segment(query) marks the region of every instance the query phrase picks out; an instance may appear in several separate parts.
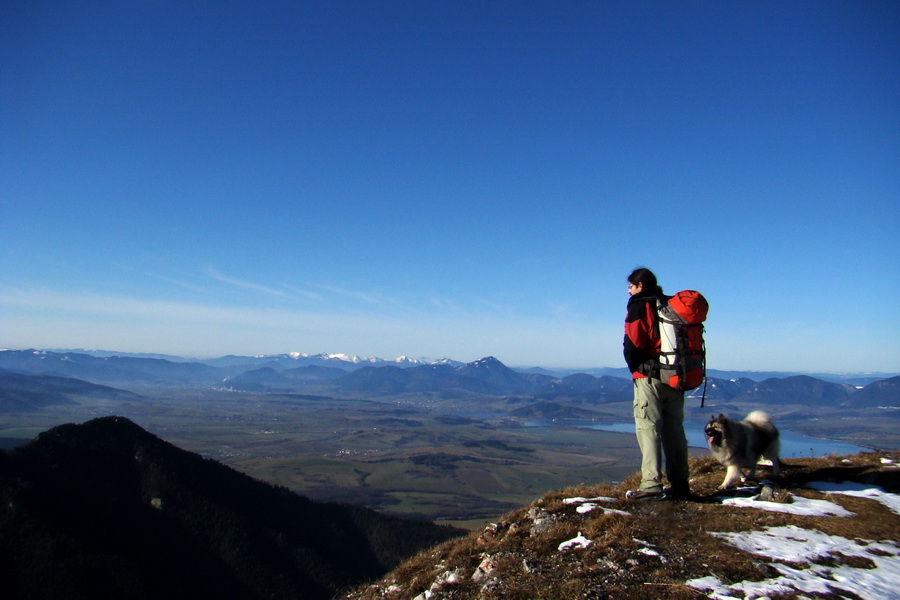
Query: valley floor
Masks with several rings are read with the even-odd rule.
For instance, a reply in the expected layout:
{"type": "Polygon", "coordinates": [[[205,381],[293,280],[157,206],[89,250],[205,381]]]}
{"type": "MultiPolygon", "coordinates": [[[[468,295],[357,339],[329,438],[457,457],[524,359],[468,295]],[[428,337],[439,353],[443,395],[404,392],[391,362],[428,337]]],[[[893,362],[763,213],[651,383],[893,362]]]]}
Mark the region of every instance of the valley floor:
{"type": "MultiPolygon", "coordinates": [[[[173,444],[224,463],[261,480],[280,485],[316,500],[338,500],[364,505],[386,513],[431,520],[474,529],[548,491],[572,485],[622,481],[637,469],[641,457],[632,434],[586,429],[568,421],[550,421],[543,427],[527,427],[523,419],[509,417],[510,398],[473,398],[442,400],[426,397],[337,399],[254,394],[201,390],[142,390],[142,402],[84,401],[78,405],[49,407],[40,412],[0,414],[0,438],[27,440],[52,426],[113,414],[124,416],[173,444]]],[[[824,413],[813,423],[789,411],[784,418],[786,426],[852,441],[900,446],[888,419],[845,421],[833,413],[824,413]]],[[[594,406],[600,420],[612,423],[631,419],[629,403],[594,406]]],[[[704,419],[721,408],[692,406],[690,418],[704,419]]],[[[693,456],[707,456],[706,449],[695,448],[693,456]]],[[[528,401],[514,398],[514,407],[528,401]]]]}

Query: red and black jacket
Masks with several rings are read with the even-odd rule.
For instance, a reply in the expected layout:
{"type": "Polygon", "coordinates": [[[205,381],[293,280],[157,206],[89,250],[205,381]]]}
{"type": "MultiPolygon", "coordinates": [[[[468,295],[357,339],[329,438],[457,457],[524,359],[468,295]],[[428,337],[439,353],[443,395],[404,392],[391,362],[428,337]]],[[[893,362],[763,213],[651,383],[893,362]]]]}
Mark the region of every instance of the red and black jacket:
{"type": "Polygon", "coordinates": [[[625,332],[623,346],[623,352],[626,363],[632,374],[633,379],[643,378],[650,375],[653,367],[657,365],[660,351],[660,344],[659,331],[656,321],[657,309],[657,299],[666,302],[669,297],[664,295],[660,292],[641,292],[629,298],[624,328],[625,332]]]}

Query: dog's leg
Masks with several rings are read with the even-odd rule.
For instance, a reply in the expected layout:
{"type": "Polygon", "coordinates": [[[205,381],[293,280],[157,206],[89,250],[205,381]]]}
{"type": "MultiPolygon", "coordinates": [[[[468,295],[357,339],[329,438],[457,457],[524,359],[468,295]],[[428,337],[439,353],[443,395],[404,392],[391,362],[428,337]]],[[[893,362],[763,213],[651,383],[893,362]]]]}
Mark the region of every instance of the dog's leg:
{"type": "Polygon", "coordinates": [[[781,467],[780,462],[777,451],[773,452],[770,451],[765,457],[772,462],[772,472],[774,477],[780,477],[781,467]]]}
{"type": "Polygon", "coordinates": [[[739,467],[735,466],[728,466],[725,479],[719,488],[720,489],[726,489],[734,485],[737,481],[741,479],[742,473],[739,467]]]}
{"type": "Polygon", "coordinates": [[[755,462],[749,469],[747,475],[741,479],[744,483],[748,480],[756,480],[756,470],[757,466],[755,462]]]}

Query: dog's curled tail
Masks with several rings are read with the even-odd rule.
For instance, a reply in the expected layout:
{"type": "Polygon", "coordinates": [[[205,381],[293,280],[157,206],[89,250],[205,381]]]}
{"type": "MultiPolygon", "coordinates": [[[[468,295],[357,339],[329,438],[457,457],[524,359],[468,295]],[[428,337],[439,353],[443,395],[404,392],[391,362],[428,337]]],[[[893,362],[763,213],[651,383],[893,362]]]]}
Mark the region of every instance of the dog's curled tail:
{"type": "Polygon", "coordinates": [[[758,426],[771,425],[771,418],[769,414],[763,411],[754,411],[747,415],[745,420],[758,426]]]}

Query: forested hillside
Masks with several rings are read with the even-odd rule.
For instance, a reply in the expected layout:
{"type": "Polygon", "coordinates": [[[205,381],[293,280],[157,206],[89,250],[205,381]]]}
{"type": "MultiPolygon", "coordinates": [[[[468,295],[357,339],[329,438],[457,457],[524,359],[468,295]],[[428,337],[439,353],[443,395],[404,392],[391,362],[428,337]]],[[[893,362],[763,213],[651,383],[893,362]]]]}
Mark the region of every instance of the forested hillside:
{"type": "Polygon", "coordinates": [[[122,417],[106,417],[78,425],[61,425],[40,435],[35,441],[0,455],[0,597],[8,600],[20,598],[281,598],[328,599],[341,587],[379,576],[403,558],[460,533],[452,528],[386,517],[368,509],[345,504],[313,502],[288,490],[254,480],[224,465],[172,446],[122,417]]]}

